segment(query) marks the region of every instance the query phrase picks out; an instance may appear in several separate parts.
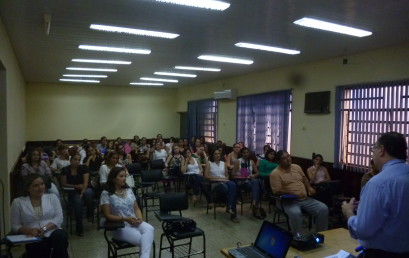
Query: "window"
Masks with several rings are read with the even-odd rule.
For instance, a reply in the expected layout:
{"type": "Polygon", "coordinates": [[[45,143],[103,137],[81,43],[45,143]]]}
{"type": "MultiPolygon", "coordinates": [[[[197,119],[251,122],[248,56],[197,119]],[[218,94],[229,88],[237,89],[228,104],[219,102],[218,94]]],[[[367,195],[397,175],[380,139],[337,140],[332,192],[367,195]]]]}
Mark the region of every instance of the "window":
{"type": "Polygon", "coordinates": [[[335,165],[340,168],[344,166],[350,167],[354,171],[365,172],[370,164],[371,156],[370,148],[382,133],[393,131],[401,133],[408,137],[409,133],[409,81],[401,81],[397,82],[388,82],[362,85],[344,86],[337,87],[336,94],[335,148],[335,165]]]}
{"type": "Polygon", "coordinates": [[[257,153],[262,153],[264,144],[269,144],[274,150],[287,149],[289,145],[289,138],[291,115],[291,90],[285,90],[287,91],[272,92],[254,95],[239,97],[237,101],[237,141],[243,141],[246,146],[257,153]]]}
{"type": "Polygon", "coordinates": [[[217,126],[217,122],[218,104],[217,100],[211,100],[206,100],[192,101],[188,102],[188,123],[187,127],[189,140],[192,136],[199,137],[204,136],[206,142],[214,143],[216,139],[217,126]]]}

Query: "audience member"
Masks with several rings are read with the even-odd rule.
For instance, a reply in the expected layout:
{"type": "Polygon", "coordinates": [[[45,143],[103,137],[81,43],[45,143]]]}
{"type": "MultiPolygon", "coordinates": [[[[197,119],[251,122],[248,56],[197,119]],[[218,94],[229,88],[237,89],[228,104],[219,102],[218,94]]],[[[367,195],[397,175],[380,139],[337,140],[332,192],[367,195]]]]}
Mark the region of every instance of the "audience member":
{"type": "Polygon", "coordinates": [[[65,145],[60,145],[58,148],[58,150],[59,154],[57,158],[55,158],[53,162],[50,167],[51,167],[51,169],[55,174],[60,175],[62,168],[67,166],[70,165],[70,159],[68,149],[65,145]]]}
{"type": "Polygon", "coordinates": [[[307,174],[311,184],[318,184],[322,182],[330,181],[331,179],[327,169],[322,165],[323,160],[323,156],[320,154],[315,154],[313,158],[313,166],[312,166],[307,169],[307,174]]]}
{"type": "Polygon", "coordinates": [[[241,149],[240,145],[237,143],[236,142],[233,146],[233,150],[232,152],[228,154],[226,161],[227,168],[228,170],[232,170],[239,157],[239,153],[241,149]]]}
{"type": "Polygon", "coordinates": [[[261,177],[267,177],[267,179],[274,169],[278,167],[278,162],[277,164],[276,159],[275,154],[276,156],[276,151],[272,149],[268,149],[265,154],[265,158],[263,159],[258,160],[258,169],[261,177]]]}
{"type": "Polygon", "coordinates": [[[190,150],[186,150],[185,154],[185,158],[181,169],[184,174],[188,176],[188,181],[191,186],[193,191],[192,200],[193,205],[195,205],[199,198],[198,199],[201,188],[204,193],[205,189],[203,185],[203,170],[199,160],[196,158],[192,157],[192,153],[190,150]]]}
{"type": "Polygon", "coordinates": [[[124,145],[121,143],[117,145],[116,150],[119,159],[118,162],[123,165],[132,164],[132,159],[131,155],[126,153],[124,145]]]}
{"type": "Polygon", "coordinates": [[[152,155],[152,160],[163,160],[165,162],[167,157],[167,153],[166,151],[162,146],[160,142],[157,142],[155,146],[155,149],[152,155]]]}
{"type": "Polygon", "coordinates": [[[130,188],[126,183],[126,172],[123,168],[117,167],[110,170],[105,188],[101,195],[100,204],[102,213],[107,220],[112,221],[120,221],[125,223],[125,227],[117,229],[113,234],[116,239],[127,242],[134,245],[140,246],[140,258],[149,258],[154,238],[154,228],[149,224],[143,221],[142,213],[139,207],[135,196],[130,188]]]}
{"type": "MultiPolygon", "coordinates": [[[[236,212],[236,203],[237,187],[235,182],[229,180],[229,177],[226,164],[220,160],[220,152],[216,149],[210,157],[205,169],[205,179],[208,180],[213,187],[212,192],[217,194],[226,195],[227,197],[227,208],[226,212],[231,214],[231,220],[236,223],[240,222],[237,217],[236,212]]],[[[209,204],[207,205],[211,206],[213,205],[211,197],[207,197],[209,204]]]]}
{"type": "Polygon", "coordinates": [[[79,154],[74,154],[71,158],[69,166],[63,168],[61,174],[61,186],[66,187],[73,188],[74,190],[67,191],[68,197],[68,202],[74,211],[75,222],[76,228],[76,232],[79,237],[84,235],[82,217],[83,213],[83,205],[82,201],[84,201],[86,206],[86,212],[88,221],[93,221],[94,213],[94,207],[93,200],[94,194],[93,190],[89,186],[89,174],[88,167],[84,165],[80,165],[80,161],[81,157],[79,154]]]}
{"type": "Polygon", "coordinates": [[[265,218],[265,210],[261,211],[260,194],[261,184],[259,178],[259,173],[254,161],[250,159],[250,150],[245,147],[240,150],[240,157],[234,166],[233,171],[233,177],[236,181],[239,190],[242,190],[250,192],[251,190],[252,200],[252,213],[254,217],[259,218],[265,218]]]}
{"type": "Polygon", "coordinates": [[[26,244],[26,257],[31,258],[45,257],[60,258],[68,258],[68,253],[67,249],[69,244],[67,233],[60,228],[63,221],[63,215],[61,205],[59,199],[53,194],[45,194],[45,186],[44,181],[41,175],[35,173],[27,176],[24,181],[24,196],[14,199],[11,206],[11,223],[12,231],[17,234],[22,234],[30,236],[42,237],[42,241],[33,243],[26,244]]]}
{"type": "Polygon", "coordinates": [[[181,171],[182,164],[184,163],[184,158],[182,154],[180,153],[180,149],[178,145],[174,145],[173,148],[172,152],[168,157],[165,163],[165,169],[167,169],[169,174],[170,175],[175,176],[179,176],[181,171]]]}
{"type": "Polygon", "coordinates": [[[122,165],[118,163],[119,159],[119,158],[118,154],[114,151],[110,151],[105,155],[105,159],[104,164],[100,166],[99,173],[100,183],[101,185],[106,183],[110,171],[115,167],[122,167],[122,165]]]}
{"type": "Polygon", "coordinates": [[[139,144],[140,140],[138,135],[135,135],[131,141],[131,142],[130,146],[132,150],[137,150],[139,148],[139,144]]]}
{"type": "Polygon", "coordinates": [[[362,176],[361,181],[361,189],[365,186],[368,181],[374,176],[379,173],[379,171],[374,165],[373,159],[371,159],[370,166],[370,167],[369,171],[362,176]]]}
{"type": "Polygon", "coordinates": [[[315,191],[311,186],[307,178],[299,165],[292,164],[291,158],[287,151],[283,150],[277,151],[277,159],[280,165],[270,174],[270,183],[273,194],[278,195],[290,195],[294,196],[294,199],[282,199],[283,208],[289,217],[289,223],[293,234],[301,233],[302,225],[302,214],[301,210],[303,210],[314,216],[315,220],[315,228],[317,232],[327,230],[328,228],[328,207],[324,204],[308,196],[315,195],[315,191]]]}
{"type": "Polygon", "coordinates": [[[263,146],[263,153],[262,153],[258,155],[257,154],[258,158],[263,159],[267,158],[266,157],[266,155],[267,151],[271,149],[271,146],[267,144],[263,146]]]}
{"type": "Polygon", "coordinates": [[[352,237],[358,239],[361,244],[365,249],[362,257],[369,258],[394,257],[392,258],[409,257],[409,207],[407,204],[407,198],[409,195],[409,167],[406,163],[408,149],[406,139],[402,134],[395,132],[389,132],[381,135],[372,148],[372,157],[375,168],[381,172],[370,179],[362,190],[356,216],[354,215],[355,205],[355,198],[343,203],[342,208],[343,214],[347,218],[349,231],[352,237]]]}
{"type": "Polygon", "coordinates": [[[203,171],[208,161],[208,158],[204,150],[204,147],[200,146],[196,151],[196,153],[192,154],[192,157],[198,158],[199,162],[199,163],[202,167],[203,171]]]}
{"type": "Polygon", "coordinates": [[[46,182],[46,184],[47,192],[52,193],[59,197],[59,194],[58,189],[55,184],[51,182],[52,180],[52,176],[50,168],[47,166],[45,162],[40,159],[40,152],[36,149],[34,149],[28,153],[26,160],[26,163],[22,165],[22,167],[21,174],[23,178],[27,177],[28,175],[36,173],[41,175],[46,182]]]}
{"type": "Polygon", "coordinates": [[[100,168],[103,161],[103,159],[99,153],[92,147],[88,147],[87,153],[87,157],[85,159],[85,165],[88,166],[89,170],[91,173],[96,172],[98,172],[100,168]]]}
{"type": "Polygon", "coordinates": [[[98,152],[104,155],[108,148],[108,142],[107,137],[103,136],[102,138],[101,136],[100,142],[96,147],[98,152]]]}

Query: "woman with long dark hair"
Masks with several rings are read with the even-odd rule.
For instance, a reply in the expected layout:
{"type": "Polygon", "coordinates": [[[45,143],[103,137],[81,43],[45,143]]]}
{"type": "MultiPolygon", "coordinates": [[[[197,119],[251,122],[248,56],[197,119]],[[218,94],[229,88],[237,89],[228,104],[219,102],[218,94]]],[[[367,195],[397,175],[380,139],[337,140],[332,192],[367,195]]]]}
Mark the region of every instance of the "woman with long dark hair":
{"type": "Polygon", "coordinates": [[[109,173],[107,181],[105,185],[105,189],[101,194],[100,204],[102,213],[105,219],[111,221],[120,221],[125,223],[125,228],[120,228],[113,232],[115,238],[119,240],[127,242],[134,245],[140,246],[140,258],[149,258],[154,237],[154,228],[149,224],[143,221],[142,213],[137,203],[136,198],[132,190],[126,183],[126,172],[124,168],[120,167],[114,167],[109,173]]]}

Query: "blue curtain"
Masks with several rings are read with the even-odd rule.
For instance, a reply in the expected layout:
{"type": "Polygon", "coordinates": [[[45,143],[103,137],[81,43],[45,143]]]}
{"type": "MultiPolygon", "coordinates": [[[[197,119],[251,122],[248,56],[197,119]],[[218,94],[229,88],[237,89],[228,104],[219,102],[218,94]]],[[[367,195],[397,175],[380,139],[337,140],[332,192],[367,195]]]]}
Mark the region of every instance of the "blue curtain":
{"type": "Polygon", "coordinates": [[[336,91],[335,138],[334,165],[339,168],[348,167],[351,171],[363,172],[367,171],[372,156],[370,150],[372,146],[377,140],[380,134],[391,131],[399,132],[405,135],[408,140],[409,133],[409,80],[407,81],[396,81],[354,85],[342,86],[337,87],[336,91]]]}
{"type": "Polygon", "coordinates": [[[240,97],[237,100],[237,124],[236,128],[237,141],[243,141],[246,146],[257,153],[262,153],[264,145],[268,143],[275,149],[287,149],[288,140],[289,118],[291,107],[291,91],[289,90],[265,93],[240,97]]]}
{"type": "Polygon", "coordinates": [[[208,142],[214,142],[217,137],[217,122],[218,104],[217,100],[210,99],[208,100],[204,100],[192,101],[188,102],[188,110],[187,117],[188,121],[187,128],[187,132],[189,139],[194,136],[199,137],[204,136],[207,143],[208,142]]]}

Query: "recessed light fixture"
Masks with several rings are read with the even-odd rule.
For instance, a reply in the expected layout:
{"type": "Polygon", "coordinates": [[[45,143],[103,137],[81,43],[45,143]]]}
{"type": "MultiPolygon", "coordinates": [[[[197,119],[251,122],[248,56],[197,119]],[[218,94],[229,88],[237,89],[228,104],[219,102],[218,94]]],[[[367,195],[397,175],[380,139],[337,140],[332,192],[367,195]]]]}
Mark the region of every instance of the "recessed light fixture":
{"type": "Polygon", "coordinates": [[[295,55],[300,53],[300,51],[276,47],[263,45],[250,43],[240,42],[238,43],[237,43],[234,45],[238,47],[247,48],[261,50],[273,52],[277,52],[286,54],[295,55]]]}
{"type": "Polygon", "coordinates": [[[117,69],[101,68],[92,68],[76,67],[66,67],[67,70],[71,70],[84,71],[88,71],[105,72],[117,72],[117,69]]]}
{"type": "Polygon", "coordinates": [[[129,65],[133,62],[128,61],[112,60],[105,60],[87,59],[73,59],[70,61],[77,62],[94,63],[112,64],[129,65]]]}
{"type": "Polygon", "coordinates": [[[294,21],[294,24],[307,27],[323,30],[340,33],[359,37],[363,37],[372,35],[372,32],[359,29],[328,22],[316,19],[305,17],[304,18],[294,21]]]}
{"type": "Polygon", "coordinates": [[[151,52],[151,50],[147,49],[127,48],[112,47],[102,46],[83,45],[79,45],[79,49],[88,50],[98,51],[113,52],[123,53],[138,54],[150,54],[151,52]]]}
{"type": "Polygon", "coordinates": [[[178,83],[178,80],[171,79],[159,78],[142,77],[141,77],[140,80],[154,81],[169,82],[174,83],[178,83]]]}
{"type": "Polygon", "coordinates": [[[90,83],[100,83],[100,81],[98,80],[90,80],[74,79],[59,79],[60,81],[67,82],[75,82],[90,83]]]}
{"type": "Polygon", "coordinates": [[[202,8],[216,10],[223,11],[228,8],[229,8],[230,4],[225,2],[213,0],[157,0],[155,1],[175,4],[188,6],[202,8]]]}
{"type": "Polygon", "coordinates": [[[180,77],[189,77],[193,78],[198,76],[195,74],[191,74],[179,73],[163,72],[154,72],[155,75],[173,76],[180,77]]]}
{"type": "Polygon", "coordinates": [[[131,82],[130,85],[137,85],[152,86],[162,86],[165,84],[161,83],[157,83],[141,82],[131,82]]]}
{"type": "Polygon", "coordinates": [[[249,65],[253,63],[253,61],[251,60],[239,58],[230,57],[213,55],[202,55],[197,58],[199,59],[206,60],[210,61],[223,62],[239,64],[244,64],[249,65]]]}
{"type": "Polygon", "coordinates": [[[63,77],[75,77],[90,78],[106,78],[109,76],[105,75],[89,75],[73,74],[64,74],[63,77]]]}
{"type": "Polygon", "coordinates": [[[175,66],[175,69],[189,70],[204,71],[215,72],[219,72],[222,70],[219,68],[215,68],[199,67],[182,66],[175,66]]]}
{"type": "Polygon", "coordinates": [[[112,26],[107,25],[91,24],[90,27],[91,29],[109,32],[125,33],[130,34],[142,36],[158,37],[162,38],[173,39],[179,36],[179,34],[170,33],[164,32],[154,31],[139,29],[122,27],[112,26]]]}

